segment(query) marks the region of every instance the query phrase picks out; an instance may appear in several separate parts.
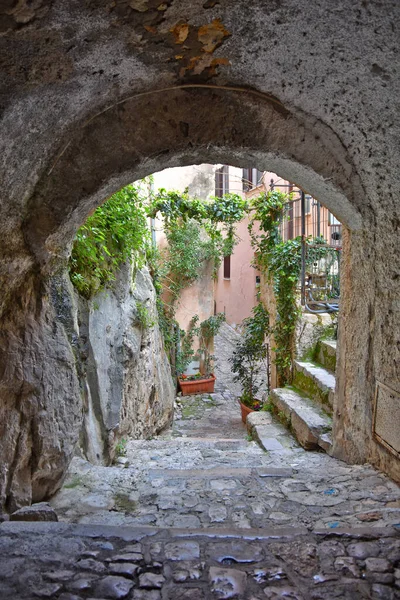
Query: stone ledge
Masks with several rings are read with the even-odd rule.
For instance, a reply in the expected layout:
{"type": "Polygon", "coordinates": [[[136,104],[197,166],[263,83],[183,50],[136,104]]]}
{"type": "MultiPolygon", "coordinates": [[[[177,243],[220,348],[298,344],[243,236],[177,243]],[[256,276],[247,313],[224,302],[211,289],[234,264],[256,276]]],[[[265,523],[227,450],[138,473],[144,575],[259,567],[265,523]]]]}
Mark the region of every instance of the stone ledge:
{"type": "Polygon", "coordinates": [[[330,418],[317,406],[309,399],[301,396],[296,392],[288,388],[279,388],[272,390],[270,395],[270,399],[278,413],[281,414],[285,423],[291,430],[301,445],[307,450],[311,450],[319,448],[329,452],[331,444],[327,433],[331,431],[332,423],[330,418]]]}
{"type": "Polygon", "coordinates": [[[336,366],[336,362],[337,344],[336,340],[319,340],[317,347],[317,359],[320,364],[325,368],[331,372],[335,374],[336,366]]]}
{"type": "Polygon", "coordinates": [[[204,600],[211,597],[228,598],[312,598],[375,598],[374,590],[381,590],[380,598],[396,598],[391,590],[398,589],[400,582],[396,569],[400,544],[399,533],[390,528],[386,530],[365,528],[326,530],[313,533],[303,528],[279,528],[242,530],[223,529],[209,533],[199,530],[81,526],[52,523],[29,523],[29,531],[18,521],[0,527],[1,554],[0,559],[0,597],[16,600],[31,600],[35,598],[138,598],[204,600]],[[377,567],[375,573],[370,568],[367,579],[363,575],[364,566],[377,567]],[[382,577],[388,585],[381,585],[382,577]],[[143,537],[145,529],[149,535],[143,537]]]}
{"type": "Polygon", "coordinates": [[[273,527],[254,529],[232,528],[198,529],[144,527],[72,524],[56,522],[16,522],[4,522],[0,524],[0,537],[12,535],[53,535],[69,537],[96,538],[114,538],[126,541],[142,540],[147,537],[153,537],[157,535],[167,538],[190,538],[194,537],[205,538],[227,538],[249,540],[262,540],[295,538],[302,536],[311,538],[315,536],[322,537],[341,537],[377,539],[391,537],[400,538],[400,530],[392,526],[384,527],[344,527],[333,529],[329,528],[310,531],[305,526],[291,527],[273,527]]]}
{"type": "Polygon", "coordinates": [[[325,406],[326,410],[332,410],[333,406],[336,380],[334,375],[322,367],[311,362],[303,362],[295,360],[294,363],[294,373],[293,384],[304,392],[309,397],[325,406]]]}
{"type": "Polygon", "coordinates": [[[99,525],[72,524],[56,522],[5,522],[0,524],[0,535],[27,535],[31,534],[42,535],[49,535],[96,538],[101,537],[108,538],[119,538],[125,541],[141,540],[147,537],[152,537],[158,534],[169,537],[237,538],[250,540],[295,537],[309,534],[307,527],[275,527],[260,529],[227,528],[205,529],[193,529],[146,527],[142,527],[99,525]]]}

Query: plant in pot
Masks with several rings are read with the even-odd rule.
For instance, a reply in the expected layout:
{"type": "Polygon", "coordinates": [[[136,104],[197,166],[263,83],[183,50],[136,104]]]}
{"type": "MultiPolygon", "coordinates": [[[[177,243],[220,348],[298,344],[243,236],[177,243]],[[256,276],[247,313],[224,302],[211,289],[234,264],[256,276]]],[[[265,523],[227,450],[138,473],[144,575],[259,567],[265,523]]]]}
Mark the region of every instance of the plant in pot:
{"type": "Polygon", "coordinates": [[[207,392],[211,393],[214,391],[215,377],[213,370],[214,355],[211,353],[212,341],[225,320],[225,316],[222,312],[209,318],[197,325],[199,317],[196,314],[191,321],[187,333],[183,335],[181,342],[181,347],[177,354],[177,365],[178,381],[183,395],[186,395],[207,392]],[[200,361],[200,372],[193,374],[185,374],[185,371],[190,363],[196,356],[200,361]],[[193,344],[196,336],[200,345],[196,353],[193,349],[193,344]]]}
{"type": "Polygon", "coordinates": [[[242,420],[245,424],[247,415],[251,412],[262,409],[262,401],[256,396],[260,388],[260,383],[258,377],[263,366],[267,366],[267,389],[269,386],[268,367],[266,363],[268,356],[268,345],[265,341],[265,337],[269,329],[269,316],[267,311],[260,302],[253,310],[253,315],[244,321],[244,331],[242,336],[238,341],[235,349],[229,360],[234,377],[234,382],[240,382],[242,387],[242,393],[238,400],[241,406],[242,420]]]}

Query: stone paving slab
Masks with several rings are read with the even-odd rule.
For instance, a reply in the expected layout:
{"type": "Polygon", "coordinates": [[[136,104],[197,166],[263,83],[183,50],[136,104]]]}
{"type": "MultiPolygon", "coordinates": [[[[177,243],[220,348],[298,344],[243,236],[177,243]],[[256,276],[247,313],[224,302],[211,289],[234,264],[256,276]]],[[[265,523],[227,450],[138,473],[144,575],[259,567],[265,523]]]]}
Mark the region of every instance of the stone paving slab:
{"type": "MultiPolygon", "coordinates": [[[[303,525],[309,529],[322,528],[335,528],[350,524],[356,528],[368,523],[375,527],[382,527],[400,523],[400,507],[398,486],[368,465],[349,466],[321,453],[307,453],[303,450],[289,456],[263,453],[254,442],[249,442],[250,449],[255,447],[255,453],[245,454],[248,468],[232,467],[238,459],[237,453],[223,466],[200,469],[170,469],[170,455],[163,457],[169,467],[153,469],[148,467],[153,463],[142,453],[140,464],[126,468],[98,468],[78,459],[73,460],[70,473],[60,493],[53,499],[52,504],[61,520],[84,523],[124,525],[143,525],[199,528],[236,527],[253,528],[284,524],[303,525]],[[259,465],[261,457],[265,462],[259,465]]],[[[227,458],[225,453],[210,456],[210,463],[227,458]]],[[[154,452],[153,440],[148,454],[154,452]]],[[[163,458],[160,450],[159,464],[163,458]]]]}
{"type": "Polygon", "coordinates": [[[129,600],[214,600],[231,598],[250,600],[288,598],[300,600],[341,598],[347,600],[356,600],[360,598],[397,600],[400,596],[400,537],[397,531],[366,529],[357,533],[351,530],[311,533],[295,529],[248,532],[222,530],[218,532],[191,531],[83,526],[54,523],[27,523],[13,522],[0,525],[0,597],[9,600],[31,600],[39,598],[52,598],[56,600],[113,599],[125,598],[129,600]]]}
{"type": "Polygon", "coordinates": [[[168,469],[169,470],[161,469],[149,469],[149,478],[158,477],[183,477],[188,479],[209,478],[222,477],[227,478],[244,477],[248,477],[252,474],[252,469],[240,468],[220,468],[199,469],[176,470],[168,469]]]}

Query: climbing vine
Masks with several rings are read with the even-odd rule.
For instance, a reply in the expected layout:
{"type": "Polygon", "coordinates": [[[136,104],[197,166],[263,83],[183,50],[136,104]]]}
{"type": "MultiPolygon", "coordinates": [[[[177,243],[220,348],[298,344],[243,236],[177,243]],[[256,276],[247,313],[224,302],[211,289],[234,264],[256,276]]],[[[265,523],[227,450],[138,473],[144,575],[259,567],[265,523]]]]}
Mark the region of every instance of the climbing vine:
{"type": "MultiPolygon", "coordinates": [[[[220,197],[213,197],[207,202],[190,197],[187,190],[182,193],[160,189],[153,199],[148,212],[149,216],[155,218],[159,213],[164,219],[164,225],[170,249],[176,243],[180,243],[178,230],[185,230],[192,222],[191,231],[193,232],[194,223],[207,234],[206,239],[203,234],[203,256],[199,256],[201,260],[213,259],[215,276],[224,256],[231,255],[237,240],[235,225],[243,219],[248,210],[248,202],[237,194],[230,193],[220,197]],[[177,241],[173,237],[177,235],[177,241]]],[[[192,267],[191,257],[189,255],[186,266],[192,267]]]]}
{"type": "MultiPolygon", "coordinates": [[[[273,284],[277,312],[275,325],[272,331],[275,341],[275,362],[281,385],[290,380],[295,340],[295,330],[301,311],[298,305],[298,286],[301,270],[301,254],[302,244],[300,236],[286,241],[282,240],[279,231],[279,226],[285,217],[284,207],[287,202],[291,200],[291,195],[275,190],[261,194],[253,200],[251,209],[253,213],[249,226],[249,230],[252,244],[256,252],[256,262],[258,267],[265,272],[269,279],[273,284]],[[258,223],[258,232],[254,224],[258,223]]],[[[315,261],[327,256],[330,250],[323,238],[314,238],[308,237],[309,249],[306,259],[306,266],[311,264],[315,261]]]]}
{"type": "Polygon", "coordinates": [[[80,294],[88,298],[114,281],[119,266],[134,256],[138,268],[142,267],[145,263],[150,240],[143,194],[140,186],[129,185],[115,194],[106,202],[94,211],[88,218],[84,225],[80,227],[75,237],[69,264],[69,270],[72,283],[80,294]]]}
{"type": "Polygon", "coordinates": [[[297,303],[297,287],[301,269],[301,238],[282,242],[279,232],[279,226],[284,216],[284,206],[290,199],[290,195],[274,190],[262,194],[253,200],[253,213],[249,228],[252,244],[256,252],[256,261],[259,268],[265,272],[273,284],[277,310],[276,323],[272,331],[275,341],[275,361],[281,384],[290,379],[290,372],[292,360],[295,330],[299,314],[299,309],[297,303]],[[258,222],[259,231],[255,231],[255,222],[258,222]]]}
{"type": "Polygon", "coordinates": [[[275,361],[278,373],[283,384],[290,379],[295,340],[295,330],[301,311],[297,302],[297,288],[301,270],[301,237],[291,240],[278,242],[269,255],[269,273],[273,281],[277,310],[277,317],[274,329],[275,349],[275,361]]]}
{"type": "Polygon", "coordinates": [[[235,226],[247,214],[248,203],[236,194],[227,194],[222,197],[213,197],[207,202],[189,196],[187,189],[182,193],[160,189],[153,197],[148,210],[148,215],[153,218],[161,216],[164,222],[164,229],[168,244],[167,248],[153,254],[152,271],[160,291],[158,307],[161,327],[167,347],[171,348],[179,339],[179,330],[174,318],[176,308],[183,290],[193,284],[201,275],[203,266],[207,260],[212,262],[215,277],[223,257],[231,254],[237,241],[235,226]]]}

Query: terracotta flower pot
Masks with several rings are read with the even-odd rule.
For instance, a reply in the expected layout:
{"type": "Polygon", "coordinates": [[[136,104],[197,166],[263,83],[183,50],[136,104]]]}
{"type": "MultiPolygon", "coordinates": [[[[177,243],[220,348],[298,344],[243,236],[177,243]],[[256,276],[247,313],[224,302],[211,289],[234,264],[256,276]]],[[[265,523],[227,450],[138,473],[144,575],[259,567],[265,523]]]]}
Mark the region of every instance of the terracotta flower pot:
{"type": "Polygon", "coordinates": [[[241,402],[239,398],[238,401],[241,408],[241,415],[242,421],[245,425],[246,424],[246,420],[249,413],[256,412],[254,409],[250,408],[241,402]]]}
{"type": "Polygon", "coordinates": [[[183,396],[201,393],[213,393],[216,377],[212,374],[209,378],[199,379],[194,380],[190,381],[184,380],[179,377],[178,380],[181,391],[183,396]]]}

